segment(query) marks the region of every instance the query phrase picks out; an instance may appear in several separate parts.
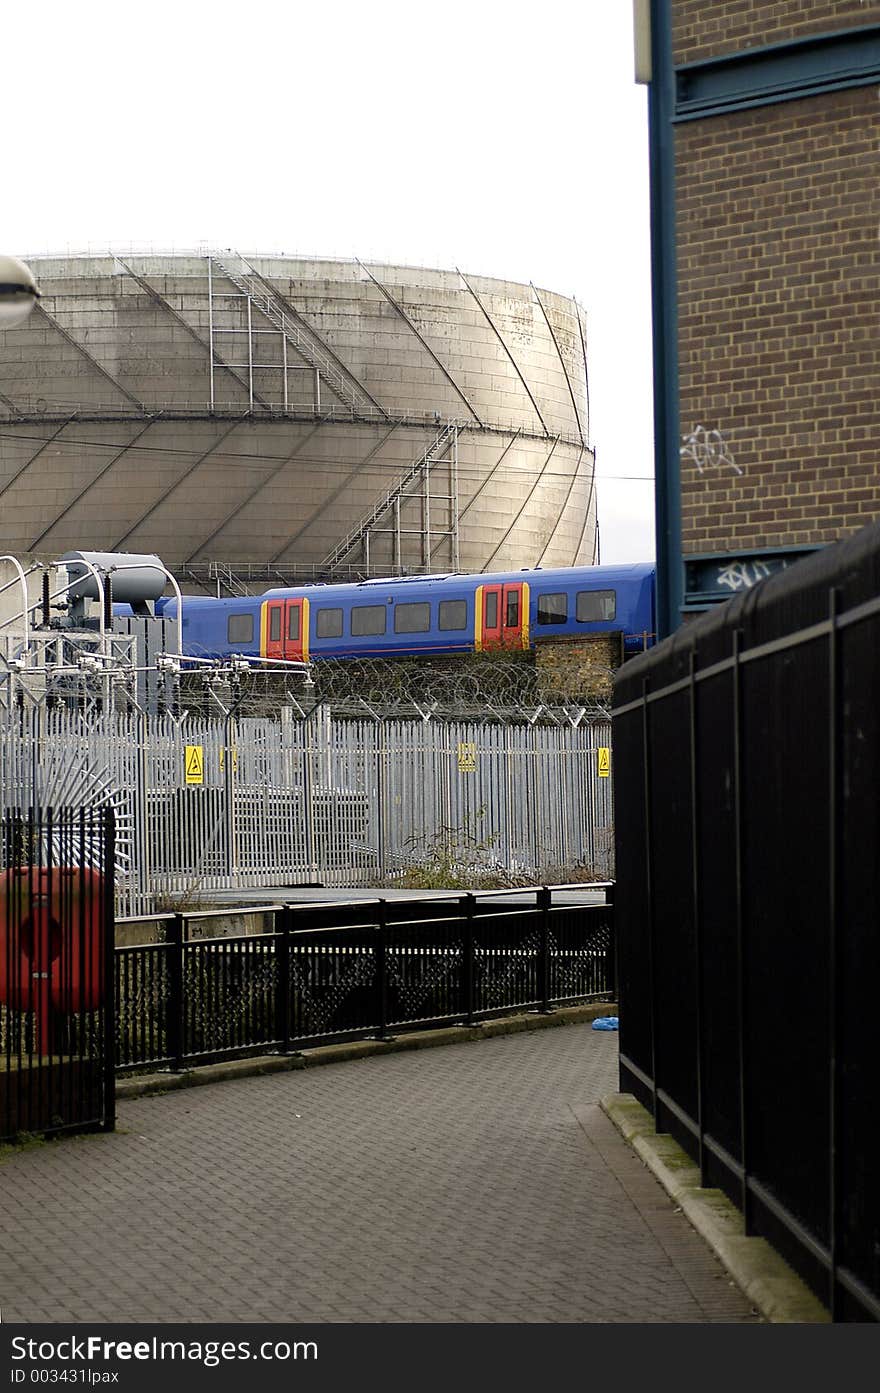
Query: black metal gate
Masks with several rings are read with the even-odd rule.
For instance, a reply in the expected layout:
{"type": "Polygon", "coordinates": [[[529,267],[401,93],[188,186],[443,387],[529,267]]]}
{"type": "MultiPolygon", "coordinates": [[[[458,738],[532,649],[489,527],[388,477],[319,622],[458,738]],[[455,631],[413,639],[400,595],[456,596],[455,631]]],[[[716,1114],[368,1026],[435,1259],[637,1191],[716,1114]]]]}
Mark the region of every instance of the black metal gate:
{"type": "Polygon", "coordinates": [[[37,811],[6,810],[0,835],[0,1142],[28,1134],[93,1129],[112,1130],[115,1122],[114,917],[114,828],[112,811],[101,809],[44,809],[37,811]]]}

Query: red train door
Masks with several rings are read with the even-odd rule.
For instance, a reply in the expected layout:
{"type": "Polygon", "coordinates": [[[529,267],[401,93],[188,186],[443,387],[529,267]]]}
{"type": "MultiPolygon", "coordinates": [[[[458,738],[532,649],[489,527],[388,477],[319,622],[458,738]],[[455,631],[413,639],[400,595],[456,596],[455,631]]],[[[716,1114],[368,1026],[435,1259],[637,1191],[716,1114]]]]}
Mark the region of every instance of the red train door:
{"type": "Polygon", "coordinates": [[[263,607],[262,626],[262,656],[273,659],[285,659],[289,661],[308,661],[308,642],[309,602],[306,598],[280,599],[268,600],[263,607]]]}
{"type": "Polygon", "coordinates": [[[527,638],[524,643],[524,607],[523,583],[504,584],[501,608],[502,612],[502,645],[507,648],[521,648],[527,646],[527,638]]]}
{"type": "Polygon", "coordinates": [[[488,585],[479,587],[477,593],[478,616],[480,621],[478,628],[476,648],[483,651],[500,647],[502,643],[502,585],[488,585]]]}
{"type": "Polygon", "coordinates": [[[303,661],[307,659],[308,649],[308,601],[300,597],[285,601],[285,621],[284,625],[285,643],[284,658],[293,661],[303,661]]]}
{"type": "Polygon", "coordinates": [[[285,655],[284,650],[284,600],[273,600],[266,603],[266,636],[265,657],[281,660],[285,655]]]}

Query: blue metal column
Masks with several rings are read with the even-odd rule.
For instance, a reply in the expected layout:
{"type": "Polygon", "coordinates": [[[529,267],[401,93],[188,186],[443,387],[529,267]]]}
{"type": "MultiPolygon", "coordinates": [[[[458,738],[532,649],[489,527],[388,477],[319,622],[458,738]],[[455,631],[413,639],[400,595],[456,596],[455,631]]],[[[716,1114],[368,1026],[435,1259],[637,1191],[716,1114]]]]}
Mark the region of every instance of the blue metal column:
{"type": "Polygon", "coordinates": [[[681,529],[680,456],[674,178],[674,139],[675,83],[671,46],[670,0],[651,0],[652,79],[648,87],[653,354],[657,592],[657,636],[663,639],[680,625],[683,588],[681,529]]]}

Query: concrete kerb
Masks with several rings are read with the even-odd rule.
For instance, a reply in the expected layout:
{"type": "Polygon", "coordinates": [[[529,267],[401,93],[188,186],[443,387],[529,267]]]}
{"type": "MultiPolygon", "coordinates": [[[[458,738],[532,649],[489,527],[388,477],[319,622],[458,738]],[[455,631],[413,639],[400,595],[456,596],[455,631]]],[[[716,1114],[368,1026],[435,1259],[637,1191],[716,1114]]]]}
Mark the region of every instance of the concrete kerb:
{"type": "Polygon", "coordinates": [[[492,1018],[471,1026],[451,1026],[404,1033],[385,1040],[365,1039],[312,1047],[287,1055],[253,1056],[204,1065],[177,1072],[159,1072],[117,1079],[116,1090],[117,1101],[228,1080],[282,1072],[351,1060],[362,1060],[378,1055],[481,1040],[492,1037],[591,1021],[601,1016],[616,1014],[617,1008],[613,1001],[556,1008],[548,1014],[535,1012],[492,1018]]]}
{"type": "Polygon", "coordinates": [[[764,1238],[744,1236],[742,1215],[720,1189],[701,1189],[699,1169],[669,1134],[655,1134],[652,1115],[630,1094],[617,1094],[601,1099],[599,1105],[711,1248],[754,1307],[770,1323],[830,1323],[830,1313],[764,1238]]]}

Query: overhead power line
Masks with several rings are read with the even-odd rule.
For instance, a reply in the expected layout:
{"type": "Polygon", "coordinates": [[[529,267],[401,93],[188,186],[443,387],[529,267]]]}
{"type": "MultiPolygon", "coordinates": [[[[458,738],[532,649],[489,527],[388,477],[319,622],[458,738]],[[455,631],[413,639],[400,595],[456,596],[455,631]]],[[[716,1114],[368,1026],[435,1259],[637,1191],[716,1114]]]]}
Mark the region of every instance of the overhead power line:
{"type": "MultiPolygon", "coordinates": [[[[192,459],[204,454],[204,450],[180,446],[166,446],[130,443],[118,440],[97,440],[68,436],[56,443],[55,453],[62,453],[70,447],[173,456],[183,459],[192,459]]],[[[325,472],[336,469],[349,471],[356,468],[361,472],[373,471],[387,475],[393,468],[408,469],[412,461],[372,461],[359,465],[349,458],[331,462],[323,458],[313,461],[325,472]]],[[[234,451],[220,447],[213,462],[234,464],[241,461],[271,469],[286,459],[286,455],[272,456],[256,452],[234,451]]],[[[0,430],[0,440],[16,441],[35,445],[41,441],[38,435],[0,430]]],[[[653,481],[654,475],[605,474],[597,474],[597,482],[612,480],[653,481]]],[[[458,467],[459,476],[468,475],[481,479],[485,476],[485,467],[460,460],[458,467]]],[[[530,465],[501,465],[500,473],[520,474],[533,472],[530,465]]],[[[546,470],[543,477],[569,480],[571,472],[546,470]]],[[[299,455],[297,461],[299,466],[309,463],[309,456],[299,455]]],[[[210,453],[206,458],[206,464],[211,458],[210,453]]]]}

